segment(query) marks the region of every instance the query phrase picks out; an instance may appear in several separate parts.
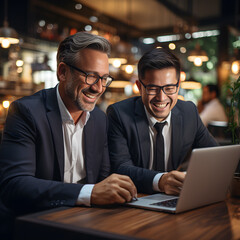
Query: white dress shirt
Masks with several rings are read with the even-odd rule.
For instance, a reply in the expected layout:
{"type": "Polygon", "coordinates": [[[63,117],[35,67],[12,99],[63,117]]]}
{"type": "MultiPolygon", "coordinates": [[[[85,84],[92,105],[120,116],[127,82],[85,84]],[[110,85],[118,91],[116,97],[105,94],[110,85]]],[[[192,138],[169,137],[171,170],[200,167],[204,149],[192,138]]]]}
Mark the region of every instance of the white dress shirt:
{"type": "MultiPolygon", "coordinates": [[[[167,168],[170,155],[171,143],[171,112],[170,112],[167,118],[163,121],[161,122],[166,122],[166,123],[163,128],[162,133],[164,141],[164,154],[165,158],[164,160],[165,166],[165,170],[167,173],[167,168]]],[[[150,145],[150,154],[149,165],[149,169],[152,169],[153,167],[154,154],[157,131],[154,127],[155,123],[159,122],[154,118],[154,117],[150,115],[145,107],[146,106],[144,106],[147,117],[149,124],[150,145]]],[[[153,190],[158,191],[160,191],[158,184],[159,181],[161,177],[165,172],[164,172],[156,175],[153,180],[153,190]]]]}
{"type": "MultiPolygon", "coordinates": [[[[59,91],[57,85],[57,98],[61,116],[62,120],[62,124],[64,147],[64,182],[69,183],[78,183],[86,178],[86,173],[84,161],[84,145],[83,130],[90,116],[90,112],[83,112],[79,120],[75,125],[74,121],[71,115],[65,106],[60,96],[59,91]]],[[[91,193],[93,188],[94,184],[85,184],[82,188],[79,194],[77,201],[78,205],[82,204],[90,206],[91,193]]]]}

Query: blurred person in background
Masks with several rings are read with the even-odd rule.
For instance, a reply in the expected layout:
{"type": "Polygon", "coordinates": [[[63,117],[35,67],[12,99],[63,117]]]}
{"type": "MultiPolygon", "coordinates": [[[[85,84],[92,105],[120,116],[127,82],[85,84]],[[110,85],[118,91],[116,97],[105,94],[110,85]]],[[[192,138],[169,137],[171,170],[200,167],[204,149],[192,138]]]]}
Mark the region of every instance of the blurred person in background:
{"type": "Polygon", "coordinates": [[[211,84],[209,84],[203,87],[202,98],[198,103],[198,110],[202,121],[205,126],[209,126],[207,125],[212,121],[220,121],[227,122],[228,120],[225,110],[219,99],[219,90],[217,85],[211,84]]]}

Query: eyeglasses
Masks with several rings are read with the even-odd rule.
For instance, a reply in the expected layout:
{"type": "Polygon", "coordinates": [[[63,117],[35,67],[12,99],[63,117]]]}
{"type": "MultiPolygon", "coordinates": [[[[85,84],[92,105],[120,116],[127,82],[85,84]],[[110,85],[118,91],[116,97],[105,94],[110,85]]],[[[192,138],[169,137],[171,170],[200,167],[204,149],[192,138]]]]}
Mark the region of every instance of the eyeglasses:
{"type": "Polygon", "coordinates": [[[73,69],[76,70],[81,73],[85,75],[85,83],[89,85],[93,85],[97,83],[99,80],[100,78],[101,80],[102,86],[104,87],[108,87],[114,79],[114,78],[109,75],[100,76],[96,73],[92,72],[86,72],[70,64],[63,62],[67,65],[73,69]]]}
{"type": "Polygon", "coordinates": [[[159,94],[161,90],[167,95],[171,95],[176,93],[178,88],[179,82],[178,80],[177,84],[172,84],[161,86],[154,85],[150,84],[151,85],[145,85],[139,78],[139,80],[146,90],[146,93],[149,95],[155,95],[159,94]]]}

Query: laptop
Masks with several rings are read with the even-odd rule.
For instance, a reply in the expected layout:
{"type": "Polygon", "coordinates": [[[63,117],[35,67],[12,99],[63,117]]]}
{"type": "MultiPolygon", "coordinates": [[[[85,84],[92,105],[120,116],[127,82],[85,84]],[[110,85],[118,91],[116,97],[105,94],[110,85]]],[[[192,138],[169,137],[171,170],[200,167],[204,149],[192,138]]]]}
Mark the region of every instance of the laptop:
{"type": "Polygon", "coordinates": [[[237,166],[240,159],[240,145],[230,145],[226,146],[222,146],[205,148],[193,149],[190,158],[185,180],[179,197],[160,193],[138,198],[137,200],[126,204],[129,206],[158,211],[163,211],[173,213],[178,213],[196,208],[217,202],[225,200],[228,190],[230,184],[237,166]]]}

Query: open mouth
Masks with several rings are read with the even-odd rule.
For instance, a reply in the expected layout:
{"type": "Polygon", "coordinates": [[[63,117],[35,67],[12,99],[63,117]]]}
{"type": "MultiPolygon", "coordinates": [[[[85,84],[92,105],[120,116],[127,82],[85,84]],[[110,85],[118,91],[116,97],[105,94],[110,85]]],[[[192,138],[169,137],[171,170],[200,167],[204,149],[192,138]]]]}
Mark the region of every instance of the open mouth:
{"type": "Polygon", "coordinates": [[[92,93],[82,91],[82,95],[83,93],[85,103],[93,104],[97,101],[98,97],[98,94],[90,94],[92,93]]]}
{"type": "Polygon", "coordinates": [[[154,106],[159,109],[165,109],[169,103],[153,103],[154,106]]]}
{"type": "Polygon", "coordinates": [[[84,92],[83,93],[87,98],[94,99],[95,100],[97,96],[95,95],[89,94],[91,93],[84,92]]]}

